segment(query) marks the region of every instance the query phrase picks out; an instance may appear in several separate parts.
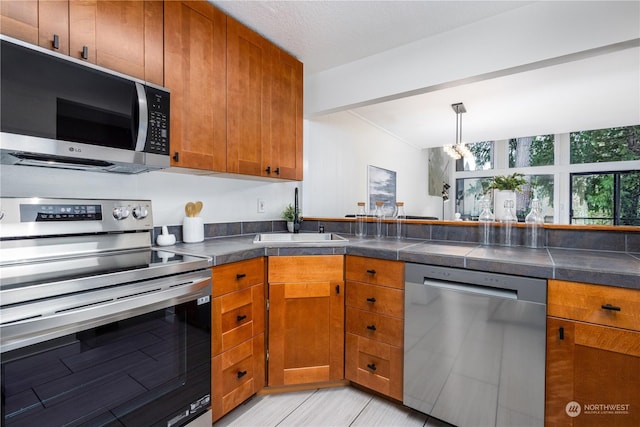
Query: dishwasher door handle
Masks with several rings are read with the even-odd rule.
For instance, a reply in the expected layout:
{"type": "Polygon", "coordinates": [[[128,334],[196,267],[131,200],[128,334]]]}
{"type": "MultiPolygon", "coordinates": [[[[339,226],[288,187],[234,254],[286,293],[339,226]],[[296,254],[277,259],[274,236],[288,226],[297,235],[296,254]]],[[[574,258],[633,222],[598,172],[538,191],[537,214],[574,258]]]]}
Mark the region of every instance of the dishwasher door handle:
{"type": "Polygon", "coordinates": [[[460,291],[476,295],[488,297],[500,297],[498,298],[517,300],[518,298],[518,293],[516,290],[496,288],[480,285],[456,283],[436,280],[425,278],[423,282],[424,285],[429,286],[436,287],[449,290],[460,291]]]}

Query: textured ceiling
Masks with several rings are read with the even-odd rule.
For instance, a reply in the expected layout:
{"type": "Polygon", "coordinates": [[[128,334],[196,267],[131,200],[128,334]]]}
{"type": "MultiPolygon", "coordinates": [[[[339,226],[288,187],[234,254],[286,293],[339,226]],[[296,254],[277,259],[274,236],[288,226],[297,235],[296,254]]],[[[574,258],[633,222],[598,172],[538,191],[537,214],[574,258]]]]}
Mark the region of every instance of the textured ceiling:
{"type": "Polygon", "coordinates": [[[209,0],[218,8],[261,34],[302,61],[305,66],[305,73],[310,74],[346,63],[474,22],[532,3],[528,1],[237,1],[227,1],[209,0]]]}

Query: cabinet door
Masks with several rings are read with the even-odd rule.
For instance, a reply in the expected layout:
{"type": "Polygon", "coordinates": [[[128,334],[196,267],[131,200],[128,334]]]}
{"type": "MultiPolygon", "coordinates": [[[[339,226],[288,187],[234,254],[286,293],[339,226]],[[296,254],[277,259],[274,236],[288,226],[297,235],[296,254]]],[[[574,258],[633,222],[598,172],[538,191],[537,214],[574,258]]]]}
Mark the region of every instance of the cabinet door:
{"type": "Polygon", "coordinates": [[[269,74],[268,69],[270,64],[268,44],[264,38],[228,16],[227,21],[227,92],[228,121],[227,146],[228,153],[227,166],[228,172],[260,176],[273,176],[263,169],[263,161],[268,151],[268,133],[269,113],[268,92],[269,74]]]}
{"type": "Polygon", "coordinates": [[[62,54],[69,55],[69,0],[48,0],[48,1],[38,1],[39,26],[38,31],[38,43],[41,47],[53,50],[62,54]]]}
{"type": "Polygon", "coordinates": [[[226,18],[222,13],[206,2],[195,1],[165,2],[164,18],[165,22],[165,53],[164,58],[165,84],[171,91],[171,117],[170,136],[173,155],[172,166],[222,172],[226,171],[226,30],[226,18]]]}
{"type": "Polygon", "coordinates": [[[69,56],[80,59],[96,64],[96,24],[97,0],[70,0],[69,5],[69,56]]]}
{"type": "Polygon", "coordinates": [[[343,256],[299,256],[297,257],[270,257],[269,262],[269,354],[268,381],[270,386],[310,383],[344,379],[344,289],[342,277],[343,256]]]}
{"type": "Polygon", "coordinates": [[[548,317],[547,322],[546,401],[545,426],[640,426],[640,332],[548,317]]]}
{"type": "Polygon", "coordinates": [[[163,66],[162,62],[163,44],[163,5],[161,1],[106,1],[102,0],[97,3],[96,18],[96,63],[107,68],[121,72],[159,85],[163,85],[163,66]]]}
{"type": "Polygon", "coordinates": [[[285,179],[302,180],[303,176],[302,162],[303,150],[303,131],[302,127],[303,119],[303,64],[290,55],[274,46],[274,52],[272,56],[273,62],[270,68],[271,73],[270,96],[270,152],[264,163],[265,168],[270,167],[277,177],[285,179]]]}
{"type": "Polygon", "coordinates": [[[38,44],[38,1],[34,0],[30,1],[22,0],[11,1],[7,0],[0,1],[0,27],[2,34],[27,42],[34,44],[38,44]]]}

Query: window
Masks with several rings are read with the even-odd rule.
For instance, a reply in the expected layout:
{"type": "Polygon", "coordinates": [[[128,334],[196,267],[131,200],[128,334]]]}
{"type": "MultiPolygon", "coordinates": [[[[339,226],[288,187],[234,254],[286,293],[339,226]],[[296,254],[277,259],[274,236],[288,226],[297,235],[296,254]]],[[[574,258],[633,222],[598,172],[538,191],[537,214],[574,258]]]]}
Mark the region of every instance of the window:
{"type": "Polygon", "coordinates": [[[495,175],[509,175],[515,172],[524,173],[528,184],[521,195],[517,195],[516,211],[519,221],[523,221],[529,209],[531,199],[535,196],[542,202],[546,222],[555,222],[565,224],[583,224],[640,225],[640,125],[581,131],[555,135],[542,135],[466,144],[474,155],[472,159],[457,160],[455,173],[456,183],[455,196],[455,212],[459,212],[464,220],[476,219],[479,214],[479,201],[483,194],[483,184],[495,175]]]}
{"type": "Polygon", "coordinates": [[[640,160],[640,125],[637,126],[619,127],[613,128],[587,131],[573,132],[570,135],[570,154],[571,164],[624,161],[629,160],[640,160]]]}
{"type": "Polygon", "coordinates": [[[554,135],[544,135],[531,137],[515,138],[509,140],[509,168],[520,167],[541,166],[554,165],[554,135]]]}
{"type": "Polygon", "coordinates": [[[482,142],[470,143],[466,145],[473,155],[473,158],[465,157],[467,158],[462,158],[456,161],[456,171],[476,171],[493,169],[494,145],[494,141],[484,141],[482,142]]]}
{"type": "Polygon", "coordinates": [[[640,225],[640,171],[580,173],[571,174],[571,224],[625,225],[640,225]]]}
{"type": "MultiPolygon", "coordinates": [[[[523,222],[527,214],[530,210],[530,204],[534,197],[538,198],[541,202],[543,212],[545,216],[545,222],[550,223],[554,222],[554,175],[527,175],[524,177],[527,182],[522,189],[522,193],[516,193],[516,214],[519,222],[523,222]]],[[[463,220],[477,220],[480,212],[480,201],[485,193],[490,181],[490,177],[483,178],[464,178],[456,180],[456,212],[460,213],[463,220]]]]}

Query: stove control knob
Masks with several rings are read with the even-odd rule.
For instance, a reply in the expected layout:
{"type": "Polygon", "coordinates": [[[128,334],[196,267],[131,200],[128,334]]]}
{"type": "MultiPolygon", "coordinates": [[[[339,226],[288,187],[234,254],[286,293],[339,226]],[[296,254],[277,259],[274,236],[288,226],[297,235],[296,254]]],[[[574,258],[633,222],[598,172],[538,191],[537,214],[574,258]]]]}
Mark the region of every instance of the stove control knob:
{"type": "Polygon", "coordinates": [[[117,220],[122,220],[128,217],[130,214],[129,208],[125,206],[121,206],[119,207],[115,207],[113,210],[113,217],[117,220]]]}
{"type": "Polygon", "coordinates": [[[137,219],[143,219],[147,217],[148,215],[148,211],[147,207],[139,205],[133,208],[133,216],[137,219]]]}

